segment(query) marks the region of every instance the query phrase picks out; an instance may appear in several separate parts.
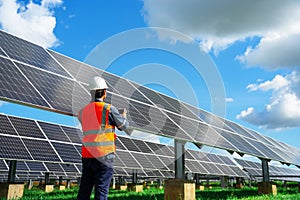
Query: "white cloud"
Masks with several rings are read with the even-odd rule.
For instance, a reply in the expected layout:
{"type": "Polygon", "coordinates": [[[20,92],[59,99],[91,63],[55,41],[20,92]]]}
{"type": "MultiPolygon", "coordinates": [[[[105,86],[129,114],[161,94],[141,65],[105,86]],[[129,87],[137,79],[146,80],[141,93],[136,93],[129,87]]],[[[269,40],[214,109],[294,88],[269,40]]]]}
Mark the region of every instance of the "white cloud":
{"type": "Polygon", "coordinates": [[[249,88],[249,91],[255,91],[260,90],[264,91],[273,90],[278,90],[284,87],[287,87],[289,83],[289,81],[281,75],[276,75],[274,79],[270,81],[268,81],[258,84],[249,84],[247,87],[248,90],[249,88]]]}
{"type": "MultiPolygon", "coordinates": [[[[207,51],[212,51],[217,52],[225,49],[235,42],[253,38],[258,39],[257,46],[249,46],[246,50],[235,58],[248,66],[256,66],[271,70],[286,68],[294,72],[284,76],[278,75],[271,80],[265,81],[259,80],[255,83],[247,86],[248,91],[272,92],[270,100],[262,111],[250,106],[239,114],[237,118],[268,128],[276,128],[299,127],[300,115],[299,117],[300,80],[299,70],[300,62],[299,58],[300,52],[300,0],[288,0],[284,1],[264,0],[243,1],[235,0],[220,1],[214,0],[189,0],[185,1],[179,0],[144,0],[144,4],[143,11],[144,19],[149,26],[169,28],[186,34],[195,40],[200,42],[200,46],[207,51]]],[[[168,35],[163,32],[158,32],[160,39],[168,39],[172,41],[181,41],[181,38],[177,38],[173,35],[168,35]]]]}
{"type": "Polygon", "coordinates": [[[144,7],[143,12],[146,23],[150,26],[155,26],[168,28],[176,30],[186,34],[197,40],[201,40],[201,45],[204,49],[209,50],[213,49],[218,51],[237,41],[241,41],[249,37],[258,36],[264,38],[270,38],[288,36],[292,34],[300,33],[300,1],[296,0],[279,1],[269,0],[262,1],[258,0],[249,1],[229,0],[225,1],[209,0],[190,0],[186,1],[178,0],[144,0],[144,7]]]}
{"type": "Polygon", "coordinates": [[[36,4],[31,1],[28,4],[20,3],[15,0],[0,0],[0,24],[2,28],[6,31],[16,35],[20,37],[47,48],[54,46],[58,44],[58,40],[53,32],[56,25],[56,19],[54,15],[53,8],[61,5],[63,0],[42,0],[40,4],[36,4]]]}
{"type": "Polygon", "coordinates": [[[254,87],[256,91],[257,90],[263,91],[272,90],[272,96],[269,103],[265,105],[264,109],[262,111],[258,111],[254,108],[250,107],[246,110],[242,111],[237,117],[238,119],[242,119],[250,123],[254,124],[270,129],[277,129],[279,130],[287,128],[300,127],[299,120],[300,122],[300,72],[295,71],[290,74],[284,77],[280,75],[275,76],[273,80],[258,84],[251,84],[250,88],[250,92],[254,87]]]}
{"type": "MultiPolygon", "coordinates": [[[[237,59],[242,62],[249,66],[260,66],[272,70],[281,68],[285,67],[286,68],[293,69],[300,66],[299,53],[300,55],[300,33],[287,36],[281,36],[274,38],[262,38],[258,46],[254,48],[249,48],[243,55],[237,56],[237,59]]],[[[300,16],[298,19],[300,23],[300,16]]]]}
{"type": "Polygon", "coordinates": [[[226,98],[225,101],[226,102],[230,103],[234,101],[234,99],[232,98],[226,98]]]}

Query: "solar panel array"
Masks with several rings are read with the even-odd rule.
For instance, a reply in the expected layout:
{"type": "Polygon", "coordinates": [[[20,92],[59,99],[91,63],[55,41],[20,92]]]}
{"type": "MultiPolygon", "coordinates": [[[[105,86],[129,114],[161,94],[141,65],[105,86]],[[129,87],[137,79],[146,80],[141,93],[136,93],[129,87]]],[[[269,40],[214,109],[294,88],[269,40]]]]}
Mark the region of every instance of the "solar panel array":
{"type": "MultiPolygon", "coordinates": [[[[45,172],[51,172],[51,177],[57,177],[61,176],[66,177],[75,177],[80,175],[81,169],[81,155],[80,157],[82,132],[77,128],[48,123],[40,121],[0,114],[0,142],[1,146],[0,157],[0,171],[5,172],[2,176],[7,176],[9,160],[17,159],[17,175],[19,179],[29,179],[33,177],[39,178],[44,176],[45,172]],[[21,150],[18,146],[22,146],[21,150]]],[[[115,175],[130,176],[134,168],[140,177],[157,177],[170,178],[174,177],[174,146],[165,145],[121,136],[116,139],[117,153],[114,161],[115,171],[115,175]]],[[[228,157],[191,150],[187,150],[186,155],[186,172],[215,175],[223,175],[235,177],[247,177],[247,175],[231,161],[228,157]]]]}
{"type": "MultiPolygon", "coordinates": [[[[270,178],[274,180],[278,180],[295,181],[300,182],[300,170],[298,169],[285,167],[273,165],[269,165],[269,172],[270,178]]],[[[257,178],[261,177],[262,175],[262,170],[261,163],[240,159],[235,158],[238,164],[242,166],[244,170],[248,172],[250,176],[250,177],[257,178]]]]}
{"type": "MultiPolygon", "coordinates": [[[[75,115],[79,109],[89,102],[89,93],[87,89],[87,85],[92,76],[101,75],[107,80],[109,87],[107,101],[117,107],[122,108],[127,108],[129,121],[132,128],[148,132],[173,138],[225,149],[231,152],[237,152],[241,154],[247,154],[266,159],[270,159],[286,163],[294,164],[300,166],[300,151],[299,149],[275,140],[210,113],[149,89],[133,82],[90,66],[67,57],[50,50],[46,50],[41,47],[11,35],[0,30],[0,47],[1,51],[0,58],[0,99],[11,101],[58,112],[71,115],[75,115]]],[[[63,145],[55,144],[58,148],[63,145]]],[[[53,159],[56,161],[60,158],[53,159]]]]}

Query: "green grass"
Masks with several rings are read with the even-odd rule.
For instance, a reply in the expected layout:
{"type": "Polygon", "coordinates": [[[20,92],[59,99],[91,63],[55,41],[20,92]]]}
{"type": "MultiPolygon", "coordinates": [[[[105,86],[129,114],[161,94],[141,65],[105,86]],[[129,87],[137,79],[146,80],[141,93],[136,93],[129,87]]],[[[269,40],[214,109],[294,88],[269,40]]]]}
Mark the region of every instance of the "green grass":
{"type": "MultiPolygon", "coordinates": [[[[267,200],[296,199],[300,199],[300,195],[297,188],[287,189],[278,188],[278,196],[266,195],[259,195],[257,189],[257,188],[231,189],[217,189],[213,189],[202,191],[196,191],[196,200],[211,200],[216,199],[225,200],[235,200],[239,199],[246,200],[267,200]]],[[[24,192],[24,196],[19,200],[75,200],[79,188],[73,188],[71,189],[67,189],[63,191],[55,190],[50,193],[46,193],[38,189],[26,190],[24,192]]],[[[109,200],[164,200],[164,191],[159,189],[151,188],[138,193],[132,192],[113,190],[109,190],[109,200]]]]}

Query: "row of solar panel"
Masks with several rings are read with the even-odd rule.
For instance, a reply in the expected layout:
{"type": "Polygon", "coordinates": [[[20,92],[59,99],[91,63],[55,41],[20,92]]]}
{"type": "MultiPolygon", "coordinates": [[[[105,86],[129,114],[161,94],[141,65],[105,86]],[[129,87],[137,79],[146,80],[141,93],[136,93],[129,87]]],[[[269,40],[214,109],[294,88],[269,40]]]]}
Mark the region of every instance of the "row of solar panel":
{"type": "MultiPolygon", "coordinates": [[[[280,180],[286,180],[295,181],[300,180],[300,170],[298,169],[284,167],[272,165],[269,165],[269,174],[271,177],[271,179],[280,180]],[[295,176],[294,178],[291,176],[295,176]]],[[[235,159],[240,166],[242,166],[245,171],[249,173],[250,177],[258,178],[262,176],[262,170],[261,163],[256,162],[252,161],[244,160],[235,158],[235,159]]]]}
{"type": "Polygon", "coordinates": [[[170,137],[225,149],[234,152],[244,153],[264,158],[300,165],[300,150],[280,142],[276,141],[271,138],[263,136],[254,131],[248,129],[197,108],[156,92],[145,87],[74,60],[49,50],[47,51],[38,46],[13,36],[1,31],[0,34],[1,48],[0,63],[0,95],[2,99],[13,101],[50,110],[67,114],[76,114],[89,100],[89,93],[87,89],[87,84],[91,78],[96,75],[101,75],[106,79],[109,85],[107,101],[118,107],[123,107],[127,108],[129,112],[128,117],[133,128],[170,137]]]}
{"type": "MultiPolygon", "coordinates": [[[[81,133],[79,129],[27,119],[4,115],[0,115],[1,122],[0,137],[0,143],[1,147],[0,154],[0,158],[5,159],[31,160],[45,162],[46,166],[49,171],[61,171],[60,169],[50,168],[47,165],[60,167],[58,163],[63,163],[63,169],[68,169],[76,173],[76,166],[80,166],[81,160],[79,152],[81,147],[79,140],[81,133]],[[70,133],[63,130],[72,130],[72,134],[79,134],[75,137],[74,135],[70,138],[77,138],[75,143],[71,140],[63,143],[54,139],[69,138],[70,133]],[[34,135],[39,135],[42,137],[34,137],[34,135]],[[49,163],[51,161],[57,164],[49,163]]],[[[174,147],[120,136],[116,139],[117,152],[114,165],[120,168],[118,175],[124,169],[128,170],[135,169],[140,169],[150,171],[168,171],[169,173],[174,170],[174,147]]],[[[188,150],[186,153],[186,170],[190,172],[204,174],[224,175],[233,176],[246,176],[230,159],[224,156],[218,156],[213,154],[203,153],[198,151],[188,150]]],[[[36,162],[29,162],[26,164],[23,162],[18,162],[20,169],[31,171],[46,171],[45,167],[42,163],[36,162]]],[[[1,165],[3,169],[8,170],[7,165],[1,165]]]]}

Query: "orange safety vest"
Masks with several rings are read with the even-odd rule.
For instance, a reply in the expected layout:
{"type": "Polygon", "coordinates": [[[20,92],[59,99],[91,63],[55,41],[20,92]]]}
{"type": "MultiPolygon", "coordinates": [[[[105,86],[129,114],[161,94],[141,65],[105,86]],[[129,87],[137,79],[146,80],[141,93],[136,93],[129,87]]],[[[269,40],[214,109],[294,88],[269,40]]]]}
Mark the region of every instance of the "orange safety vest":
{"type": "Polygon", "coordinates": [[[81,122],[83,134],[82,143],[82,158],[99,158],[115,152],[116,151],[115,140],[116,136],[115,131],[115,126],[109,125],[109,121],[110,105],[104,102],[92,102],[83,108],[79,113],[78,117],[81,122]]]}

